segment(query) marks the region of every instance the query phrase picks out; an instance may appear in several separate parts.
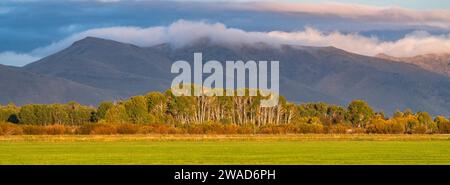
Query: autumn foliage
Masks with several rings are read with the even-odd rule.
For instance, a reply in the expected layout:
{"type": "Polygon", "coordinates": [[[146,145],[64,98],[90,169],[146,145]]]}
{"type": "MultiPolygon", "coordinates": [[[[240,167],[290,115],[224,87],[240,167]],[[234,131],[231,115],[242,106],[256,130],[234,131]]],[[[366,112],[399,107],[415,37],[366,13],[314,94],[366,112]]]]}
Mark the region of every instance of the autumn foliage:
{"type": "Polygon", "coordinates": [[[152,92],[143,96],[134,96],[129,99],[116,102],[103,102],[98,107],[84,106],[72,101],[66,104],[30,104],[22,106],[16,106],[12,104],[0,106],[0,135],[18,135],[22,134],[33,135],[93,134],[105,135],[116,134],[297,134],[318,133],[341,134],[428,134],[437,133],[446,134],[450,133],[450,120],[442,116],[438,116],[433,119],[427,112],[414,113],[410,110],[396,111],[392,117],[387,117],[381,112],[376,112],[365,102],[361,100],[354,100],[346,107],[321,103],[296,104],[288,102],[281,96],[279,106],[271,107],[260,107],[259,103],[264,98],[260,96],[253,97],[247,96],[206,97],[185,96],[177,97],[168,91],[164,93],[152,92]]]}

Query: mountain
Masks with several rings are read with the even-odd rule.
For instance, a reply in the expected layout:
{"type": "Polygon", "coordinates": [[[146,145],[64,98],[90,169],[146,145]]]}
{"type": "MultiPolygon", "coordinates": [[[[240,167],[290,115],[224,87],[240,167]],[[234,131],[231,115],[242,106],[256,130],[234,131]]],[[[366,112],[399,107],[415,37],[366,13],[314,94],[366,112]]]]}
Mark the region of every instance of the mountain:
{"type": "Polygon", "coordinates": [[[117,98],[114,93],[81,84],[60,78],[50,77],[44,75],[31,73],[20,68],[0,65],[0,103],[4,104],[12,102],[17,104],[38,103],[63,103],[74,100],[87,105],[94,105],[102,99],[112,99],[117,98]]]}
{"type": "Polygon", "coordinates": [[[113,41],[88,37],[84,39],[76,42],[66,49],[30,64],[24,67],[25,69],[36,73],[59,77],[94,87],[115,91],[123,97],[145,93],[151,90],[164,90],[168,88],[167,84],[170,84],[171,80],[168,75],[172,61],[168,58],[145,48],[141,48],[130,44],[125,44],[113,41]]]}
{"type": "Polygon", "coordinates": [[[171,63],[178,60],[193,62],[193,52],[203,52],[203,62],[211,60],[217,60],[223,62],[227,60],[276,60],[280,61],[280,93],[285,96],[291,101],[300,102],[312,102],[321,101],[343,105],[354,99],[363,99],[379,110],[391,113],[397,109],[411,108],[416,111],[427,111],[433,114],[450,115],[450,78],[423,69],[415,65],[350,53],[333,47],[311,47],[288,45],[276,48],[264,43],[249,45],[242,44],[231,47],[226,45],[216,44],[207,39],[203,39],[180,48],[175,48],[167,44],[163,44],[150,47],[142,47],[98,38],[88,37],[75,43],[66,49],[24,67],[23,69],[34,73],[61,78],[91,87],[106,90],[124,97],[143,93],[153,90],[162,90],[170,88],[171,81],[175,75],[170,73],[171,63]]]}
{"type": "Polygon", "coordinates": [[[450,77],[450,53],[446,53],[442,54],[432,54],[420,55],[412,57],[395,57],[384,54],[379,54],[375,56],[379,58],[380,58],[394,61],[408,63],[416,65],[426,70],[440,74],[442,74],[450,77]]]}

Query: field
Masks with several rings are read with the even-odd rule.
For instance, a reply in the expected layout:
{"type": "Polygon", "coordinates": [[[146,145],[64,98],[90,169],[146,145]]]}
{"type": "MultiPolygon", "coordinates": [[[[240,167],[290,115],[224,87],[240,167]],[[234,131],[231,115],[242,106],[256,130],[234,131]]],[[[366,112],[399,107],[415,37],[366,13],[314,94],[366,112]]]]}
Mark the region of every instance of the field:
{"type": "Polygon", "coordinates": [[[279,135],[234,136],[172,135],[117,135],[113,136],[0,136],[0,164],[450,164],[450,135],[279,135]]]}

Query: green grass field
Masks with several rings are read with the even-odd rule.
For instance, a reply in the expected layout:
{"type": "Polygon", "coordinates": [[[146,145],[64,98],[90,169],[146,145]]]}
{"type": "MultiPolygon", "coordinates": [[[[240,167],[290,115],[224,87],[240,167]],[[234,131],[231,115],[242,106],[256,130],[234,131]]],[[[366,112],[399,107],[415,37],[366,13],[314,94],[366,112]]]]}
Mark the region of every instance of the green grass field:
{"type": "Polygon", "coordinates": [[[347,136],[306,135],[302,136],[238,136],[234,137],[222,136],[90,136],[14,136],[0,137],[0,164],[450,164],[450,136],[355,136],[347,136]]]}

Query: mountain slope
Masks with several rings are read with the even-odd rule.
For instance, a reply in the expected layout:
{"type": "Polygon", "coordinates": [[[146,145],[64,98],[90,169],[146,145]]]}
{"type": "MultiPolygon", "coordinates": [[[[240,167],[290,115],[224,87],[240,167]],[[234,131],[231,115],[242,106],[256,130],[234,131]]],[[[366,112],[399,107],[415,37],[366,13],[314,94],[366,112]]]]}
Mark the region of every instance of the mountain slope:
{"type": "Polygon", "coordinates": [[[417,111],[427,111],[433,114],[440,114],[449,115],[450,109],[450,79],[437,74],[426,71],[413,65],[354,54],[332,47],[306,47],[286,45],[279,49],[274,49],[265,45],[259,46],[243,46],[231,49],[226,47],[208,44],[199,44],[175,50],[166,49],[174,60],[183,59],[193,60],[192,53],[202,51],[204,56],[204,62],[213,59],[221,61],[230,60],[280,60],[280,93],[290,100],[299,102],[324,101],[332,103],[345,104],[354,99],[364,99],[379,110],[383,110],[387,113],[391,113],[397,109],[411,108],[417,111]]]}
{"type": "Polygon", "coordinates": [[[112,99],[117,98],[113,93],[84,85],[63,79],[30,73],[19,68],[11,67],[0,65],[0,103],[4,104],[12,102],[20,105],[30,103],[63,103],[74,100],[87,105],[94,105],[102,99],[112,99]]]}
{"type": "Polygon", "coordinates": [[[124,97],[145,93],[150,90],[163,90],[167,89],[166,83],[171,83],[166,68],[170,67],[171,62],[168,58],[139,47],[129,44],[125,44],[113,41],[88,37],[88,38],[78,41],[68,48],[62,51],[25,66],[24,69],[34,72],[63,78],[91,86],[109,90],[116,91],[124,97]]]}
{"type": "Polygon", "coordinates": [[[193,52],[203,52],[203,61],[216,60],[223,62],[227,60],[280,60],[280,92],[291,101],[302,102],[321,101],[343,105],[354,99],[364,99],[379,110],[384,110],[387,114],[399,109],[411,108],[416,111],[427,111],[433,114],[450,115],[450,78],[424,70],[414,65],[376,58],[358,55],[330,47],[310,47],[286,45],[279,48],[273,48],[266,44],[248,45],[240,45],[232,47],[215,44],[206,39],[181,48],[174,48],[167,44],[159,45],[145,48],[113,41],[88,37],[75,43],[67,49],[24,67],[25,70],[66,79],[97,88],[106,89],[115,92],[123,97],[144,93],[151,90],[163,90],[169,88],[174,75],[169,72],[172,61],[183,60],[193,62],[193,52]]]}
{"type": "Polygon", "coordinates": [[[450,77],[450,54],[432,54],[420,55],[412,57],[393,57],[388,55],[382,54],[378,54],[376,57],[393,61],[400,62],[408,63],[416,65],[426,70],[440,74],[442,74],[450,77]]]}

